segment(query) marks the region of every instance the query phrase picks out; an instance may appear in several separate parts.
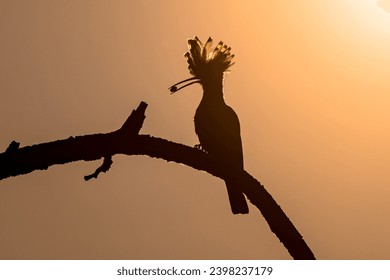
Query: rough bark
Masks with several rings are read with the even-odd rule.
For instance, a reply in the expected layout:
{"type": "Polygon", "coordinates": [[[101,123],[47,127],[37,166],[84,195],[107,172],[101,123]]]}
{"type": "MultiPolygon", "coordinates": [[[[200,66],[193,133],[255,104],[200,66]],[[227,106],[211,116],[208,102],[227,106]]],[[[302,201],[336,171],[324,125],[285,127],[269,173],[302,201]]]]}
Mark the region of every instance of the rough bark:
{"type": "Polygon", "coordinates": [[[147,135],[138,135],[144,121],[147,104],[142,101],[138,108],[134,110],[120,129],[109,133],[70,137],[66,139],[19,148],[19,143],[13,141],[4,153],[0,154],[0,180],[9,177],[29,173],[35,170],[45,170],[52,165],[69,163],[80,160],[89,161],[104,158],[103,164],[92,174],[85,177],[85,181],[97,177],[99,173],[108,171],[112,162],[112,156],[116,154],[137,155],[145,155],[187,165],[196,169],[205,171],[224,180],[231,178],[235,180],[240,180],[241,191],[245,194],[250,202],[257,207],[268,223],[272,231],[284,245],[294,259],[315,259],[314,255],[298,231],[277,203],[261,184],[247,172],[222,163],[198,149],[147,135]]]}

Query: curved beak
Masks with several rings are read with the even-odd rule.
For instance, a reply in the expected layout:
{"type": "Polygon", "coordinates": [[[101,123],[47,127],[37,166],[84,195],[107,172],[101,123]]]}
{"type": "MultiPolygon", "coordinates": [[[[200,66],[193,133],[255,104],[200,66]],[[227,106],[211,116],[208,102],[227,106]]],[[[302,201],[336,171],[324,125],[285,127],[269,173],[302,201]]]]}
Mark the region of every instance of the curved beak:
{"type": "Polygon", "coordinates": [[[171,86],[169,89],[172,95],[175,92],[179,91],[179,90],[184,88],[195,83],[200,83],[201,80],[199,78],[193,77],[192,78],[186,79],[171,86]],[[192,81],[191,82],[182,86],[178,88],[177,86],[181,84],[190,81],[192,81]]]}

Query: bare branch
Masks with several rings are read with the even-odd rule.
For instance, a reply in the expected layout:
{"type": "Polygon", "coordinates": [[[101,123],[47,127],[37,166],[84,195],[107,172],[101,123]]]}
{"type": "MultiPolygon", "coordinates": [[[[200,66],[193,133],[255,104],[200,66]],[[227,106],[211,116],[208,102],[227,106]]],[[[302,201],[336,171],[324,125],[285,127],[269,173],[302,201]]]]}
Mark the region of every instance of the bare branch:
{"type": "Polygon", "coordinates": [[[228,179],[239,180],[241,190],[247,197],[251,203],[257,207],[268,223],[271,229],[287,249],[294,259],[315,259],[314,255],[290,220],[272,197],[260,183],[244,170],[240,170],[221,162],[198,149],[147,135],[139,135],[138,133],[143,124],[145,110],[147,106],[146,102],[141,102],[138,108],[134,110],[120,129],[110,133],[79,136],[57,141],[19,148],[18,143],[14,144],[11,143],[6,152],[0,154],[0,180],[12,176],[16,176],[38,170],[44,170],[55,164],[63,164],[80,160],[89,161],[104,158],[103,165],[86,178],[97,177],[98,173],[107,171],[112,163],[111,156],[116,154],[137,155],[145,155],[187,165],[196,169],[205,171],[224,180],[228,179]]]}
{"type": "Polygon", "coordinates": [[[102,165],[98,168],[96,170],[93,174],[88,175],[84,176],[84,180],[87,181],[93,178],[97,178],[100,173],[103,172],[105,173],[106,172],[109,170],[113,162],[112,160],[112,156],[105,156],[102,165]]]}

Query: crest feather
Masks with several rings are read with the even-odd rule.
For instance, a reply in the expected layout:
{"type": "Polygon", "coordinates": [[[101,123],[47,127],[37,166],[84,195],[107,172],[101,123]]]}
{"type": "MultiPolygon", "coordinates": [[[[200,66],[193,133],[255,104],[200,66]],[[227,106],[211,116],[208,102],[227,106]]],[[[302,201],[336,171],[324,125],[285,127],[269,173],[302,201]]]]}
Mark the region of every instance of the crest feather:
{"type": "Polygon", "coordinates": [[[235,57],[231,52],[231,48],[229,47],[221,41],[217,45],[213,50],[212,47],[212,39],[210,36],[204,45],[199,39],[196,35],[193,39],[188,39],[188,45],[189,51],[185,53],[185,59],[186,58],[191,75],[201,78],[202,76],[206,76],[214,73],[217,74],[222,74],[227,71],[235,63],[231,60],[235,57]]]}

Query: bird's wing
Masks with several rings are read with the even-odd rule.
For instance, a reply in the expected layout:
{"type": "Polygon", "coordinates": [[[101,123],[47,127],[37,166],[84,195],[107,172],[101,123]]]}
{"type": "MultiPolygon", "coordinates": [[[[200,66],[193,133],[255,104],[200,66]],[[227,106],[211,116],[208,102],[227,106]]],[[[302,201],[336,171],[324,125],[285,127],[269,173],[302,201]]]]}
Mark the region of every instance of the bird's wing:
{"type": "Polygon", "coordinates": [[[222,123],[220,132],[222,137],[223,141],[221,149],[223,149],[223,153],[231,159],[229,160],[233,160],[235,165],[243,169],[243,156],[242,143],[240,133],[240,125],[239,120],[237,115],[231,107],[227,106],[224,112],[221,117],[222,123]]]}

